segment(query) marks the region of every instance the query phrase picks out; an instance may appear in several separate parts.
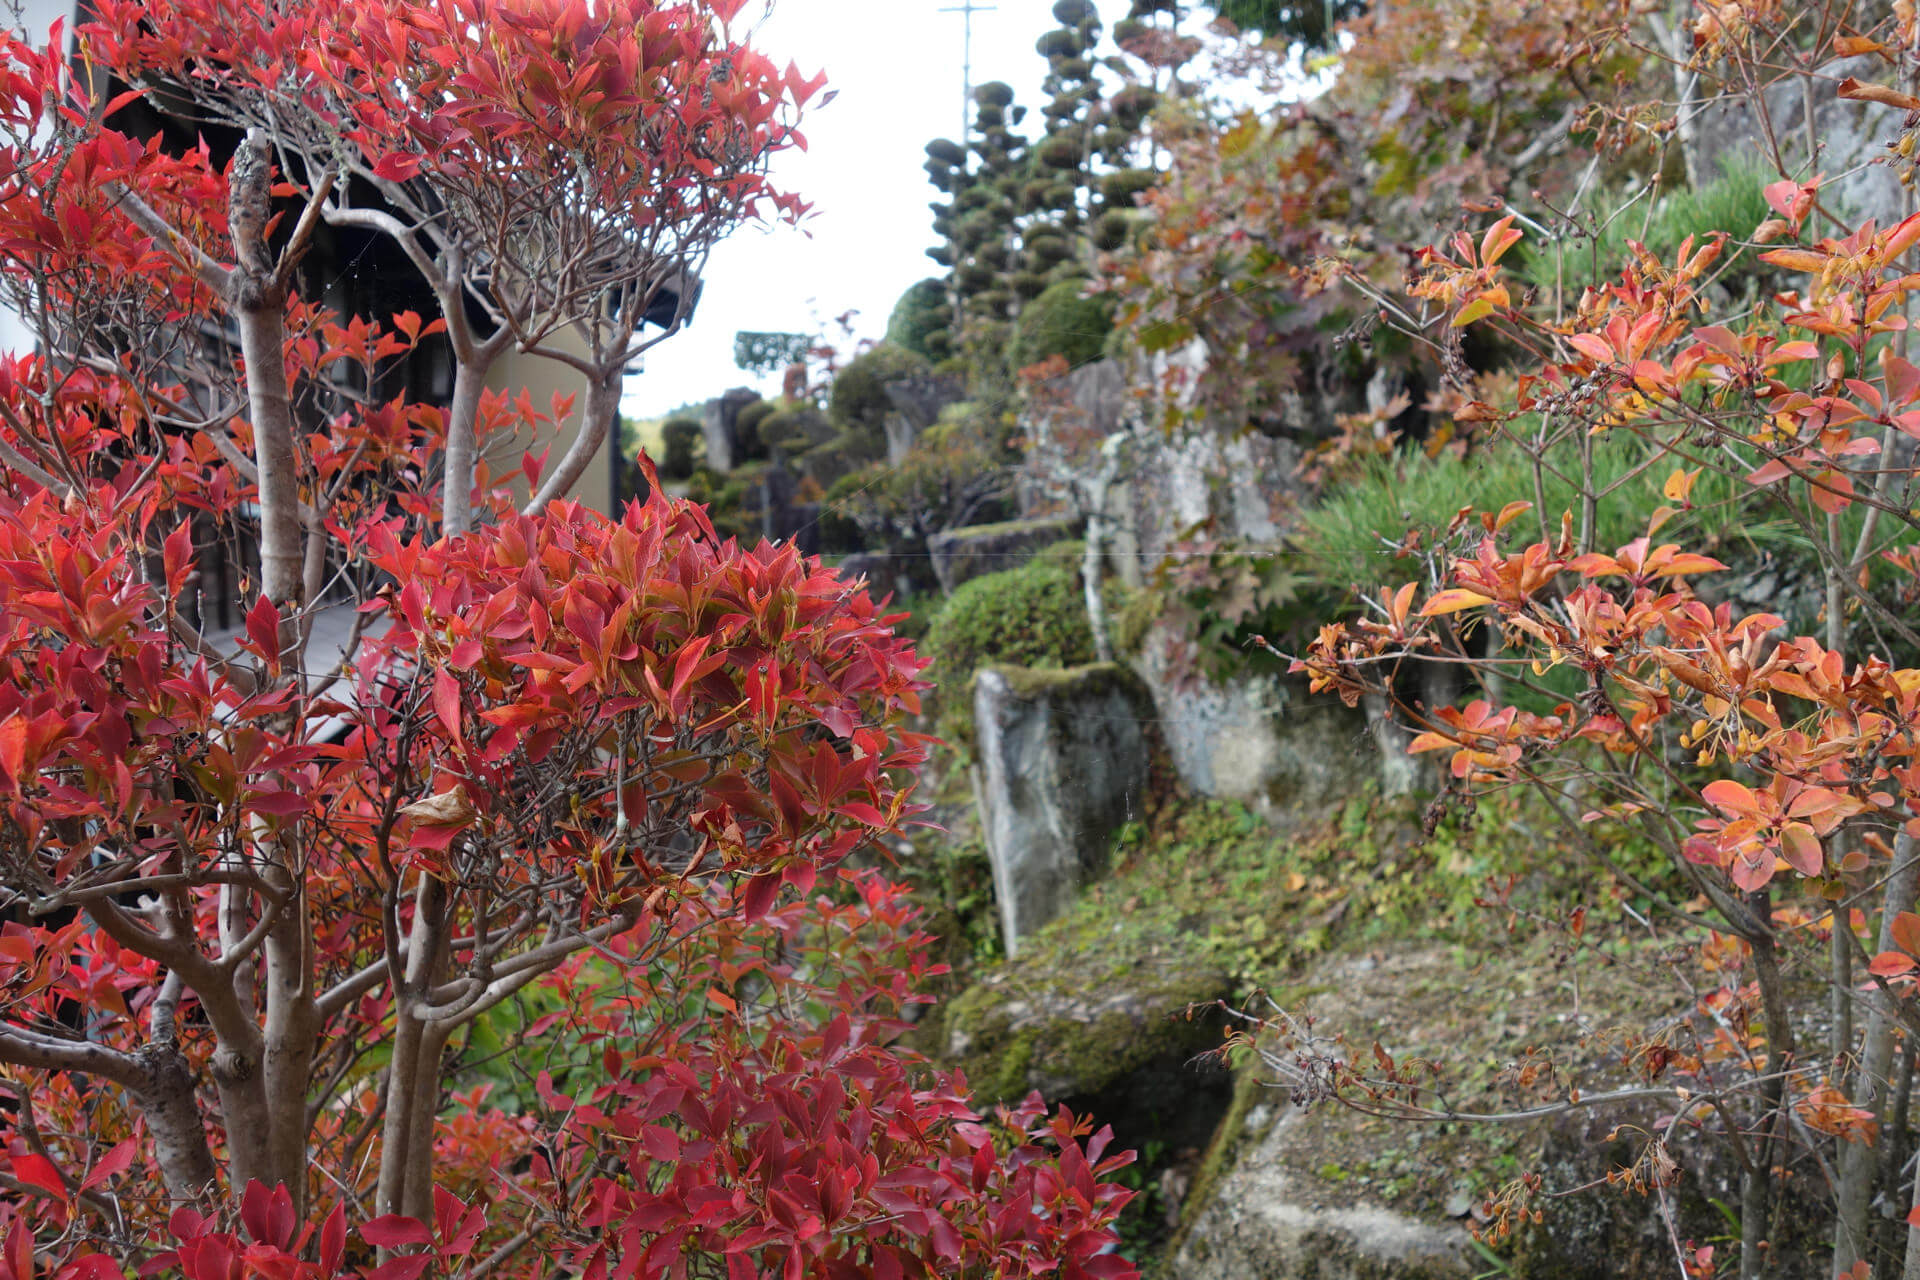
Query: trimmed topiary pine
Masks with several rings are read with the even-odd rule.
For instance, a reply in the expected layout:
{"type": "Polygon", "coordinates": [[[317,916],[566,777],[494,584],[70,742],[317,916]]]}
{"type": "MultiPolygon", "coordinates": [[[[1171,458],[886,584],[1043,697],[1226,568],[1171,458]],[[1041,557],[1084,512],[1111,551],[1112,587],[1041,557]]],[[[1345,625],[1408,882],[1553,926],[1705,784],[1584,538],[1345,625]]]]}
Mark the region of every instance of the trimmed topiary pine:
{"type": "Polygon", "coordinates": [[[1076,367],[1099,358],[1112,327],[1112,303],[1104,296],[1083,297],[1083,283],[1069,280],[1052,285],[1024,307],[1014,325],[1008,352],[1009,365],[1016,370],[1037,364],[1057,354],[1076,367]]]}

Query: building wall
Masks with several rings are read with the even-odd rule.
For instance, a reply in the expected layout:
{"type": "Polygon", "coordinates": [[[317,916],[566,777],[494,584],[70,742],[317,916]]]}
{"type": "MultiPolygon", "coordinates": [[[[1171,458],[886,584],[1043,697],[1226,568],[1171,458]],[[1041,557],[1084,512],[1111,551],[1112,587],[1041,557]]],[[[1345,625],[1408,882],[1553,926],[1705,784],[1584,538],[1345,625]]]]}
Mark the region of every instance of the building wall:
{"type": "MultiPolygon", "coordinates": [[[[488,379],[488,389],[505,392],[516,399],[524,388],[537,412],[548,413],[555,393],[574,396],[574,415],[556,432],[534,441],[524,435],[496,438],[482,454],[495,480],[511,476],[510,490],[522,502],[530,491],[521,468],[522,455],[530,448],[536,454],[549,447],[548,465],[556,465],[578,434],[585,403],[585,378],[576,370],[556,360],[514,352],[498,360],[488,379]]],[[[599,449],[569,496],[583,505],[607,514],[615,508],[612,459],[617,443],[617,422],[610,426],[607,445],[599,449]]],[[[631,494],[621,493],[621,506],[631,494]]]]}

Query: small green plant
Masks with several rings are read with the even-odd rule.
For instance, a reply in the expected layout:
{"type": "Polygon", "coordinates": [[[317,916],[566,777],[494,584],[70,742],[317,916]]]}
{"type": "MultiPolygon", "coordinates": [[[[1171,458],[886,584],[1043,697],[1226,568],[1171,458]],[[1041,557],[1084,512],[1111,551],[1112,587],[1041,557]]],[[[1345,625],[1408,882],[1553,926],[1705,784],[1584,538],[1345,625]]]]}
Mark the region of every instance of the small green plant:
{"type": "MultiPolygon", "coordinates": [[[[1426,542],[1445,530],[1463,506],[1496,511],[1513,501],[1533,502],[1556,532],[1562,511],[1580,514],[1580,495],[1568,478],[1580,474],[1580,442],[1568,439],[1546,450],[1540,491],[1536,491],[1534,464],[1524,447],[1503,437],[1463,457],[1445,450],[1434,457],[1415,447],[1355,461],[1352,472],[1302,516],[1297,544],[1301,569],[1328,585],[1356,585],[1368,592],[1399,581],[1394,564],[1399,538],[1416,533],[1426,542]]],[[[1594,485],[1612,494],[1599,504],[1592,545],[1609,551],[1646,533],[1645,512],[1663,504],[1662,487],[1673,466],[1653,463],[1649,446],[1627,432],[1597,436],[1592,443],[1594,485]]],[[[1754,489],[1715,471],[1701,474],[1691,494],[1692,509],[1677,513],[1662,530],[1662,541],[1679,540],[1707,548],[1741,544],[1786,548],[1798,535],[1786,518],[1756,519],[1762,500],[1754,489]]]]}
{"type": "Polygon", "coordinates": [[[926,648],[940,680],[964,682],[976,668],[992,663],[1039,667],[1070,667],[1093,661],[1093,648],[1079,572],[1056,558],[1043,556],[1015,569],[982,576],[958,587],[929,626],[926,648]]]}
{"type": "Polygon", "coordinates": [[[1728,232],[1732,240],[1727,250],[1733,265],[1725,279],[1728,284],[1763,269],[1752,252],[1737,249],[1771,213],[1761,190],[1775,175],[1755,164],[1726,160],[1720,177],[1698,189],[1678,188],[1659,195],[1649,209],[1644,196],[1616,200],[1595,211],[1592,230],[1566,236],[1555,244],[1531,238],[1523,242],[1522,277],[1549,297],[1557,287],[1572,301],[1585,284],[1614,277],[1632,258],[1629,241],[1639,241],[1659,260],[1671,262],[1688,236],[1699,239],[1716,230],[1728,232]]]}
{"type": "Polygon", "coordinates": [[[1062,669],[1095,661],[1093,641],[1078,571],[1058,558],[1042,556],[1017,568],[983,576],[961,585],[932,619],[921,652],[934,661],[930,674],[937,689],[946,691],[938,697],[938,733],[951,743],[964,743],[969,737],[970,700],[967,691],[972,673],[985,664],[1062,669]]]}

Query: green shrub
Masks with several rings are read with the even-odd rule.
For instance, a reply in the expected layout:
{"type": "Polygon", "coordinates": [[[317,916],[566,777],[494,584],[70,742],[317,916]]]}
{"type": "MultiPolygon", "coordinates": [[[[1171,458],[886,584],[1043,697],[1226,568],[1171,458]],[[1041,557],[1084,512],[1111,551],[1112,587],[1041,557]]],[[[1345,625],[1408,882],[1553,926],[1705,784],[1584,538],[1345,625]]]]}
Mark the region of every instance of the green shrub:
{"type": "Polygon", "coordinates": [[[1067,281],[1052,285],[1025,306],[1016,320],[1007,353],[1009,367],[1019,369],[1041,362],[1056,354],[1064,356],[1070,365],[1078,366],[1099,358],[1106,339],[1113,327],[1111,302],[1105,296],[1083,297],[1081,283],[1067,281]]]}
{"type": "Polygon", "coordinates": [[[990,107],[1005,108],[1013,103],[1015,95],[1014,90],[1004,82],[992,81],[974,88],[974,101],[982,107],[990,107]]]}
{"type": "Polygon", "coordinates": [[[1064,27],[1043,33],[1036,42],[1035,49],[1040,56],[1050,59],[1069,59],[1077,57],[1087,45],[1086,37],[1077,29],[1064,27]]]}
{"type": "Polygon", "coordinates": [[[1122,209],[1133,207],[1139,194],[1153,188],[1159,180],[1159,173],[1149,169],[1127,169],[1104,175],[1099,182],[1102,199],[1109,205],[1122,209]]]}
{"type": "Polygon", "coordinates": [[[1049,265],[1066,260],[1074,254],[1074,247],[1065,237],[1056,233],[1025,237],[1025,250],[1037,264],[1049,265]]]}
{"type": "MultiPolygon", "coordinates": [[[[1120,127],[1128,131],[1137,130],[1158,104],[1160,96],[1157,90],[1146,84],[1127,85],[1117,92],[1110,101],[1110,108],[1114,118],[1120,127]]],[[[1127,25],[1123,22],[1115,27],[1116,38],[1120,37],[1120,27],[1127,25]]]]}
{"type": "Polygon", "coordinates": [[[1009,282],[1014,294],[1022,300],[1029,301],[1044,293],[1049,286],[1049,279],[1044,272],[1022,272],[1011,277],[1009,282]]]}
{"type": "Polygon", "coordinates": [[[736,417],[733,436],[737,455],[732,461],[737,466],[744,461],[764,459],[767,454],[758,431],[760,423],[779,409],[780,403],[763,399],[743,406],[736,417]]]}
{"type": "Polygon", "coordinates": [[[1110,209],[1099,217],[1092,228],[1092,238],[1097,249],[1108,252],[1116,251],[1124,246],[1130,237],[1133,221],[1126,213],[1118,209],[1110,209]]]}
{"type": "Polygon", "coordinates": [[[798,457],[828,437],[831,432],[826,421],[812,405],[782,405],[759,420],[754,429],[764,450],[784,449],[788,457],[798,457]]]}
{"type": "Polygon", "coordinates": [[[1080,168],[1084,159],[1084,152],[1081,140],[1067,134],[1056,134],[1047,138],[1036,148],[1034,153],[1040,164],[1048,169],[1071,170],[1080,168]]]}
{"type": "Polygon", "coordinates": [[[858,431],[877,437],[882,433],[886,417],[893,407],[885,392],[886,383],[929,373],[930,365],[925,357],[896,344],[886,341],[851,360],[837,375],[832,386],[828,410],[830,421],[843,431],[858,431]]]}
{"type": "Polygon", "coordinates": [[[948,139],[936,139],[926,145],[925,152],[933,162],[946,167],[960,167],[966,162],[966,150],[958,144],[948,139]]]}
{"type": "Polygon", "coordinates": [[[675,417],[667,420],[662,426],[663,453],[658,469],[663,479],[686,480],[692,477],[695,465],[696,447],[703,435],[703,427],[699,421],[688,417],[675,417]]]}
{"type": "Polygon", "coordinates": [[[871,437],[861,432],[841,432],[828,440],[809,449],[796,465],[799,472],[826,490],[830,501],[837,485],[849,475],[860,470],[876,458],[875,445],[871,437]]]}
{"type": "Polygon", "coordinates": [[[928,630],[924,652],[933,658],[938,681],[957,689],[977,667],[994,662],[1035,667],[1069,667],[1094,661],[1093,643],[1078,569],[1056,557],[1041,557],[1015,569],[982,576],[960,586],[934,616],[928,630]]]}

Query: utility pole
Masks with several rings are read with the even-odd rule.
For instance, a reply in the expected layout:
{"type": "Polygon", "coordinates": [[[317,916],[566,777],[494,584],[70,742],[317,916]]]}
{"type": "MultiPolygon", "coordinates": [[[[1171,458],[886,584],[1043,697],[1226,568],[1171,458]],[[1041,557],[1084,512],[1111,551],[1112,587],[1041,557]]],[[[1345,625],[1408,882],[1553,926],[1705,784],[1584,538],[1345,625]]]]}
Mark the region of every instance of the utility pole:
{"type": "Polygon", "coordinates": [[[963,94],[962,127],[959,141],[964,149],[970,152],[968,144],[972,106],[971,53],[973,18],[974,14],[996,11],[996,6],[978,4],[971,0],[962,0],[962,4],[940,9],[940,13],[958,13],[963,15],[963,94]]]}

